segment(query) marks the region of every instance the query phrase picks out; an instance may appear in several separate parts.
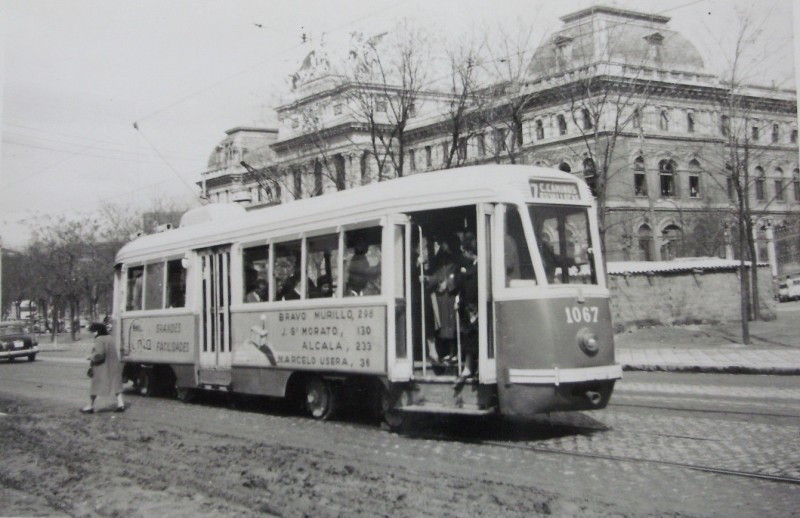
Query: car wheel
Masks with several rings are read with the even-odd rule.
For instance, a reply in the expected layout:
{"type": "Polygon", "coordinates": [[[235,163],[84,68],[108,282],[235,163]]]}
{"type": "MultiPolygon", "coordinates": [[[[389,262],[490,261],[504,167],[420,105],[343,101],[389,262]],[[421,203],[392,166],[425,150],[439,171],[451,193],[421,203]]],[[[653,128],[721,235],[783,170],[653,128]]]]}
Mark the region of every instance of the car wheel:
{"type": "Polygon", "coordinates": [[[34,353],[27,356],[29,362],[31,362],[35,361],[36,355],[36,353],[34,353]]]}

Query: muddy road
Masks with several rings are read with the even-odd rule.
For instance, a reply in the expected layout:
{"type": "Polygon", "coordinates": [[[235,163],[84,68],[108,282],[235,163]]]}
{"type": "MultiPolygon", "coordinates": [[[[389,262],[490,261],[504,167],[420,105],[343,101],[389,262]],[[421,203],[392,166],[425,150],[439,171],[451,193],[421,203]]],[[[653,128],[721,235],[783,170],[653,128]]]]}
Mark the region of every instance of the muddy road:
{"type": "MultiPolygon", "coordinates": [[[[730,508],[704,509],[703,483],[718,484],[720,479],[675,468],[545,452],[529,446],[551,442],[595,444],[600,451],[615,432],[603,423],[603,412],[546,417],[528,424],[468,419],[429,420],[400,435],[382,430],[374,421],[352,414],[330,422],[318,422],[290,412],[274,401],[256,398],[230,400],[222,395],[208,395],[194,403],[126,394],[127,412],[113,413],[113,399],[101,399],[95,415],[79,414],[89,388],[82,359],[43,355],[36,361],[0,365],[0,515],[89,516],[248,516],[263,515],[286,516],[669,516],[702,515],[746,509],[717,491],[721,502],[731,501],[730,508]]],[[[725,490],[733,495],[754,491],[753,484],[725,479],[725,490]]]]}

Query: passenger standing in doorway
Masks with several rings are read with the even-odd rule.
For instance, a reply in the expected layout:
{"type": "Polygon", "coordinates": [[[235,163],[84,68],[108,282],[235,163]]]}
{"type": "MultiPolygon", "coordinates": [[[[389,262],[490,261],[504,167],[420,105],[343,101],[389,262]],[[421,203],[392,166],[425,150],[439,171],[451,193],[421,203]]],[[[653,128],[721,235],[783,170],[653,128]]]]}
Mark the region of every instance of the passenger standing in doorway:
{"type": "Polygon", "coordinates": [[[428,278],[428,286],[436,297],[435,325],[437,329],[437,352],[442,361],[452,363],[457,361],[457,348],[456,337],[457,329],[456,320],[457,316],[455,297],[457,289],[456,282],[456,273],[458,262],[458,253],[460,249],[460,240],[456,234],[451,234],[441,241],[439,250],[435,257],[435,270],[428,278]]]}
{"type": "Polygon", "coordinates": [[[463,239],[458,274],[459,314],[461,329],[462,346],[464,353],[464,367],[456,382],[456,387],[460,386],[469,378],[477,374],[478,338],[478,266],[477,240],[473,232],[465,232],[463,239]]]}
{"type": "Polygon", "coordinates": [[[90,391],[90,404],[81,409],[81,413],[95,413],[95,402],[97,397],[114,393],[117,401],[116,412],[123,412],[125,407],[122,395],[122,370],[114,340],[108,333],[106,326],[101,323],[92,323],[87,330],[95,336],[92,354],[89,358],[92,371],[90,391]]]}

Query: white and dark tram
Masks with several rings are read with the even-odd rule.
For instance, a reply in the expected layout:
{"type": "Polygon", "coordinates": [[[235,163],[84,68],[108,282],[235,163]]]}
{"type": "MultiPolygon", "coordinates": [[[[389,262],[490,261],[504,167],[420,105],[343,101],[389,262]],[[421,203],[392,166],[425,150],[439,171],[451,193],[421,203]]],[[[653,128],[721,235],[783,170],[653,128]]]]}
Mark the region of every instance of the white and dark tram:
{"type": "Polygon", "coordinates": [[[585,183],[570,174],[538,167],[489,165],[416,175],[247,212],[235,205],[211,204],[186,212],[179,228],[140,237],[125,245],[115,258],[114,329],[128,377],[143,394],[169,389],[183,399],[200,390],[222,390],[234,393],[296,399],[314,418],[326,419],[343,405],[359,404],[375,409],[394,427],[409,413],[497,414],[518,418],[551,411],[598,409],[606,406],[622,369],[614,360],[613,334],[593,199],[585,183]],[[469,320],[460,297],[455,297],[455,337],[447,342],[457,350],[445,361],[440,351],[447,307],[440,307],[438,288],[431,281],[442,248],[449,239],[451,255],[457,255],[456,244],[470,241],[473,289],[469,320]],[[475,350],[468,371],[464,351],[475,350]]]}

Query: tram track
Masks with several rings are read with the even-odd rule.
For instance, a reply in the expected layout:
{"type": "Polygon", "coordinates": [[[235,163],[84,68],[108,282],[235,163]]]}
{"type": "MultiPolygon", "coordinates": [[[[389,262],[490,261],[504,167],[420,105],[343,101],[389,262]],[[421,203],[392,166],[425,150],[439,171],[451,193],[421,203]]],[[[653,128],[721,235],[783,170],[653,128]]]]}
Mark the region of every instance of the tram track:
{"type": "Polygon", "coordinates": [[[785,414],[761,412],[749,411],[739,411],[726,409],[722,410],[703,408],[689,408],[673,406],[624,403],[610,403],[609,408],[613,407],[628,408],[638,408],[650,410],[666,410],[670,411],[694,413],[713,414],[724,414],[765,417],[790,418],[800,419],[800,414],[785,414]]]}
{"type": "Polygon", "coordinates": [[[520,450],[538,453],[545,453],[619,462],[628,462],[666,466],[693,470],[707,473],[740,477],[796,485],[800,485],[800,478],[751,472],[691,464],[683,462],[652,459],[630,456],[631,457],[587,452],[579,452],[555,448],[526,445],[516,445],[505,442],[488,440],[480,443],[505,449],[520,450]]]}

